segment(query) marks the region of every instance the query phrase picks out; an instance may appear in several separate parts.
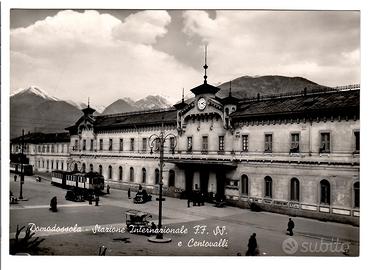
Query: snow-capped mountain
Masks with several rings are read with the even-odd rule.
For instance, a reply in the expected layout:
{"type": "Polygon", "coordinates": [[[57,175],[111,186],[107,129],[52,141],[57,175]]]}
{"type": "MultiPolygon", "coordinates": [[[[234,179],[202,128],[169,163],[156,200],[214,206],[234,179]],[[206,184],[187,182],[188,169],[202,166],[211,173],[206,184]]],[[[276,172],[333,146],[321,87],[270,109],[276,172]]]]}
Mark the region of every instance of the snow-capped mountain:
{"type": "Polygon", "coordinates": [[[119,99],[114,102],[105,108],[105,110],[101,113],[104,114],[111,114],[128,112],[133,111],[148,110],[166,108],[170,107],[171,105],[167,99],[163,97],[158,95],[155,96],[151,95],[147,96],[147,97],[140,99],[135,102],[130,98],[125,98],[119,99]]]}
{"type": "Polygon", "coordinates": [[[44,91],[39,88],[40,87],[34,86],[29,86],[31,87],[19,89],[14,92],[10,97],[12,97],[16,95],[18,96],[24,94],[32,94],[40,97],[46,100],[60,101],[59,100],[59,99],[48,94],[44,91]]]}
{"type": "Polygon", "coordinates": [[[66,102],[50,95],[38,87],[33,86],[24,89],[20,89],[10,96],[10,134],[11,138],[22,135],[22,128],[26,132],[64,132],[65,128],[75,123],[82,114],[81,110],[66,102]]]}
{"type": "Polygon", "coordinates": [[[154,95],[150,95],[146,97],[139,100],[135,102],[135,106],[142,110],[155,109],[166,108],[171,106],[171,104],[163,97],[159,95],[153,96],[154,95]]]}

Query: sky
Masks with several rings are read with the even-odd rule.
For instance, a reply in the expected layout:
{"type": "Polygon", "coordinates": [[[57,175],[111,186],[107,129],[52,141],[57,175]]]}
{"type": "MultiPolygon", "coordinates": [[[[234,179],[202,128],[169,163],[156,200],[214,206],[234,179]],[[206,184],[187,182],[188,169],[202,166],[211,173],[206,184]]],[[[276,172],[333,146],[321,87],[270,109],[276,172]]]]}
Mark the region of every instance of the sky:
{"type": "Polygon", "coordinates": [[[10,81],[11,93],[29,86],[37,86],[53,96],[63,99],[86,103],[89,96],[91,104],[106,106],[120,98],[129,97],[135,100],[151,95],[162,95],[173,103],[180,99],[183,87],[188,96],[191,88],[203,83],[204,47],[208,46],[208,82],[215,85],[246,75],[253,76],[271,75],[298,76],[304,77],[321,85],[334,86],[360,83],[360,11],[304,11],[230,10],[53,10],[15,9],[10,12],[10,42],[11,48],[10,68],[11,76],[10,81]]]}

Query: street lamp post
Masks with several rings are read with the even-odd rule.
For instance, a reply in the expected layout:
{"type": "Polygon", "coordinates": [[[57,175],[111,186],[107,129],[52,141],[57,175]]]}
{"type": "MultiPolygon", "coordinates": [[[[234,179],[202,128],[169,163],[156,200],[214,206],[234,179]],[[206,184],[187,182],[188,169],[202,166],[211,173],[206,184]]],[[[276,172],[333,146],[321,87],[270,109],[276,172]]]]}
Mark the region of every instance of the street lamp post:
{"type": "Polygon", "coordinates": [[[24,153],[24,129],[22,129],[22,137],[21,154],[20,161],[21,165],[20,180],[20,192],[19,199],[22,200],[23,200],[23,191],[24,175],[23,157],[24,153]]]}
{"type": "Polygon", "coordinates": [[[174,148],[176,143],[176,136],[171,133],[165,135],[163,122],[162,120],[160,135],[152,134],[149,138],[148,143],[151,149],[151,155],[153,152],[153,147],[155,150],[159,150],[159,187],[159,197],[157,200],[159,201],[158,228],[159,233],[154,237],[147,238],[149,241],[154,242],[166,243],[172,240],[169,238],[164,238],[161,231],[162,225],[162,203],[165,199],[163,197],[163,178],[164,156],[164,144],[167,139],[173,138],[174,145],[170,146],[174,148]]]}

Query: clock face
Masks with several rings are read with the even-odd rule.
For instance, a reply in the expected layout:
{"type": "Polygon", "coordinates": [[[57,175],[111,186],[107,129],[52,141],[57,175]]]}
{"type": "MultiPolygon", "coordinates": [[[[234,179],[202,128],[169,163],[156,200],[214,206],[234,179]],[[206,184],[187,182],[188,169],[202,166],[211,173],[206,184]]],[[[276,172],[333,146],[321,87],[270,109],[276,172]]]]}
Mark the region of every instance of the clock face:
{"type": "Polygon", "coordinates": [[[198,109],[200,110],[204,110],[206,106],[206,102],[205,98],[201,97],[203,98],[199,98],[197,105],[198,105],[198,109]]]}

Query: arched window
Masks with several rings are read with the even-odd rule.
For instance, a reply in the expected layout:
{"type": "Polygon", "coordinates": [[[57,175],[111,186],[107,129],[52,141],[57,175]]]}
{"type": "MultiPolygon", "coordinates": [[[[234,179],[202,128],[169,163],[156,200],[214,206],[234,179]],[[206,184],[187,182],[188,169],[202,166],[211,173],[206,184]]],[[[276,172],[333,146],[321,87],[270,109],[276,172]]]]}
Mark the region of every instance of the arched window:
{"type": "Polygon", "coordinates": [[[320,197],[320,203],[325,204],[330,204],[330,183],[326,180],[325,179],[320,181],[320,192],[321,196],[320,197]]]}
{"type": "Polygon", "coordinates": [[[300,184],[298,179],[296,178],[292,178],[290,184],[291,187],[290,190],[291,193],[290,200],[295,201],[299,201],[300,199],[300,184]]]}
{"type": "Polygon", "coordinates": [[[82,165],[82,172],[85,173],[86,171],[86,165],[84,162],[82,165]]]}
{"type": "Polygon", "coordinates": [[[353,186],[354,188],[354,207],[359,208],[360,206],[360,184],[359,182],[355,182],[353,186]]]}
{"type": "Polygon", "coordinates": [[[78,171],[78,166],[76,162],[74,165],[74,167],[73,171],[78,171]]]}
{"type": "Polygon", "coordinates": [[[103,170],[102,165],[99,165],[99,174],[102,175],[103,175],[103,170]]]}
{"type": "Polygon", "coordinates": [[[272,197],[272,178],[269,176],[267,176],[264,178],[265,182],[265,197],[273,198],[272,197]]]}
{"type": "Polygon", "coordinates": [[[88,165],[90,166],[90,172],[93,172],[93,164],[88,165]]]}
{"type": "Polygon", "coordinates": [[[113,166],[109,165],[108,170],[108,178],[111,179],[112,179],[112,167],[113,166]]]}
{"type": "Polygon", "coordinates": [[[169,173],[168,187],[174,187],[175,185],[175,174],[174,170],[170,170],[169,173]]]}
{"type": "Polygon", "coordinates": [[[158,178],[160,178],[159,175],[159,169],[155,169],[155,184],[159,184],[160,179],[158,178]]]}
{"type": "Polygon", "coordinates": [[[241,180],[241,193],[245,195],[248,195],[248,179],[247,175],[242,175],[241,180]]]}
{"type": "Polygon", "coordinates": [[[146,183],[146,169],[144,168],[142,168],[142,183],[146,183]]]}
{"type": "Polygon", "coordinates": [[[130,181],[133,182],[134,182],[134,168],[132,167],[130,167],[130,181]]]}
{"type": "Polygon", "coordinates": [[[123,177],[123,171],[122,166],[119,166],[119,180],[122,181],[123,177]]]}

